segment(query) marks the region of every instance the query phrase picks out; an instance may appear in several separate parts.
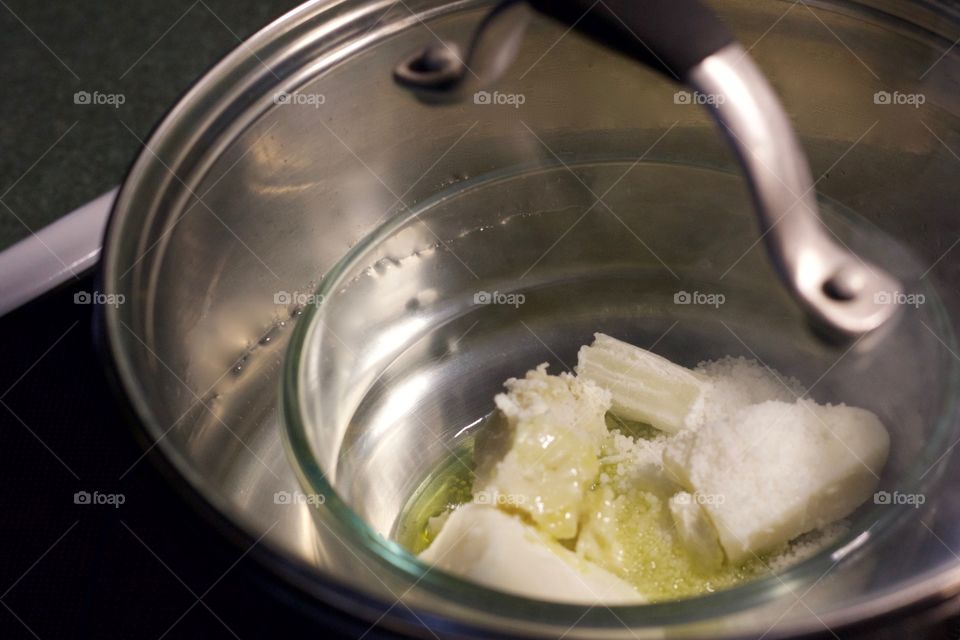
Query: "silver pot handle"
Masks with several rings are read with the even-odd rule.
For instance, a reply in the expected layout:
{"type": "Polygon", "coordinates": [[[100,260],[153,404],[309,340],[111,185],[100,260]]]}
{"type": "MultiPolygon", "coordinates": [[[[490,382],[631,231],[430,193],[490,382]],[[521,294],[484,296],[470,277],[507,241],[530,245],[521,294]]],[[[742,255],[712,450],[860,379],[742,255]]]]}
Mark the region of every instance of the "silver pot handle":
{"type": "Polygon", "coordinates": [[[768,81],[739,44],[733,43],[706,58],[692,69],[687,76],[688,85],[701,93],[719,97],[709,109],[735,152],[747,178],[768,254],[782,280],[798,303],[820,327],[844,337],[855,338],[880,327],[896,312],[896,305],[877,304],[878,294],[900,291],[900,284],[882,269],[867,262],[834,240],[819,218],[815,189],[808,163],[788,117],[768,81]]]}
{"type": "Polygon", "coordinates": [[[696,0],[607,0],[599,5],[588,0],[505,0],[482,21],[465,53],[454,44],[436,43],[404,59],[394,70],[395,80],[429,102],[458,101],[499,80],[518,52],[530,14],[529,5],[699,91],[717,97],[707,106],[737,155],[749,184],[768,255],[789,292],[824,336],[853,340],[882,326],[896,314],[898,306],[876,303],[878,293],[900,291],[897,280],[877,266],[870,264],[834,240],[819,218],[814,182],[805,156],[782,105],[760,70],[717,18],[696,0]]]}

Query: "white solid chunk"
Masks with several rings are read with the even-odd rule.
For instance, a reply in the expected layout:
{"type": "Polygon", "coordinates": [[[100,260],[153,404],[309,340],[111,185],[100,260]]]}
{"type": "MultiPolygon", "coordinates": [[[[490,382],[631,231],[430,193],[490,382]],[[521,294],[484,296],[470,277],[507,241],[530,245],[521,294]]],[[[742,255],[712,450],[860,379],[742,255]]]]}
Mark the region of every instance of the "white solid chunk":
{"type": "Polygon", "coordinates": [[[724,554],[719,542],[717,531],[705,510],[699,503],[699,497],[686,492],[680,492],[671,497],[669,501],[669,507],[678,537],[683,545],[702,567],[709,569],[716,569],[723,563],[724,554]]]}
{"type": "Polygon", "coordinates": [[[450,514],[437,537],[419,557],[428,564],[477,582],[487,587],[541,600],[589,605],[596,604],[639,604],[647,601],[635,588],[612,573],[579,557],[574,553],[540,533],[517,517],[490,506],[468,503],[459,507],[450,514]]]}
{"type": "Polygon", "coordinates": [[[664,451],[664,466],[687,490],[702,495],[701,506],[714,524],[727,558],[734,564],[775,549],[804,533],[844,518],[872,495],[888,455],[890,435],[871,411],[847,406],[821,406],[807,399],[794,402],[768,401],[742,409],[727,420],[706,422],[699,430],[683,432],[664,451]]]}
{"type": "Polygon", "coordinates": [[[590,383],[566,373],[555,376],[547,374],[544,363],[521,379],[511,379],[506,382],[507,393],[496,395],[497,416],[478,436],[475,444],[476,476],[473,488],[476,499],[483,499],[489,504],[506,505],[525,512],[544,531],[557,539],[568,539],[576,537],[585,493],[598,476],[600,467],[599,454],[607,432],[604,416],[610,404],[609,393],[590,383]]]}
{"type": "Polygon", "coordinates": [[[694,372],[651,352],[598,332],[592,345],[579,349],[577,370],[578,376],[592,381],[612,394],[612,412],[620,418],[646,423],[666,433],[675,433],[689,427],[698,420],[708,382],[694,372]]]}

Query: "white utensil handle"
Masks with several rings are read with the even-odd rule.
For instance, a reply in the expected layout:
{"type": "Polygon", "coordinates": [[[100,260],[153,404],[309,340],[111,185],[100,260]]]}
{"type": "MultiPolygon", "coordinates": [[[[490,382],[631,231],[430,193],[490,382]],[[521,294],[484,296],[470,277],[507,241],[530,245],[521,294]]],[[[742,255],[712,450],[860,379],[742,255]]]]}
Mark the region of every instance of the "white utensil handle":
{"type": "Polygon", "coordinates": [[[72,278],[76,278],[96,263],[99,258],[102,240],[107,219],[118,190],[114,188],[0,253],[0,317],[72,278]]]}

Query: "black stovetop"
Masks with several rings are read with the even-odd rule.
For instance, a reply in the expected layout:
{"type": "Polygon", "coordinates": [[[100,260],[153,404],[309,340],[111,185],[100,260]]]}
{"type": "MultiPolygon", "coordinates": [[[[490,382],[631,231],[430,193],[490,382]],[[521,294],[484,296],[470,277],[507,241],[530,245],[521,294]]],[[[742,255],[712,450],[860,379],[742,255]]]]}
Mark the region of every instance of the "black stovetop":
{"type": "Polygon", "coordinates": [[[185,502],[143,452],[132,425],[120,413],[96,349],[90,306],[74,304],[74,293],[92,288],[88,277],[0,319],[0,412],[3,552],[0,556],[0,638],[103,638],[275,638],[282,633],[316,633],[329,638],[334,627],[342,628],[342,637],[360,637],[368,625],[333,618],[320,607],[304,607],[275,590],[243,548],[228,541],[185,502]],[[84,504],[78,492],[90,493],[90,503],[84,504]]]}

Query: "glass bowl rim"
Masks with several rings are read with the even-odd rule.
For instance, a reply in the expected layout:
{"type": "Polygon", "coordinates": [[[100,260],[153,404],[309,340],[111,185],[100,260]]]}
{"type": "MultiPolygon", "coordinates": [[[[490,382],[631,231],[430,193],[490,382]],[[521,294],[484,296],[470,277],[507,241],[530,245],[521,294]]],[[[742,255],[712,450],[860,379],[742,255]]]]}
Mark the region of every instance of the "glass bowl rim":
{"type": "MultiPolygon", "coordinates": [[[[596,628],[615,628],[626,626],[631,630],[696,623],[731,614],[737,614],[770,601],[795,582],[801,584],[820,577],[835,563],[834,552],[844,548],[868,530],[872,540],[888,534],[914,510],[907,505],[885,506],[880,516],[867,518],[865,513],[853,521],[849,532],[831,546],[777,574],[765,575],[713,593],[678,600],[634,605],[595,605],[541,601],[489,588],[422,562],[398,543],[379,534],[341,498],[314,457],[307,430],[311,425],[301,410],[303,355],[317,327],[317,317],[352,268],[383,242],[436,203],[502,178],[517,175],[517,166],[500,169],[465,180],[421,202],[402,215],[387,220],[353,246],[324,276],[316,290],[317,304],[306,305],[294,329],[285,354],[280,393],[280,421],[287,452],[301,485],[312,494],[325,496],[323,503],[310,505],[320,518],[327,512],[377,565],[442,599],[450,599],[460,604],[493,606],[498,615],[525,618],[535,611],[537,620],[546,619],[559,626],[596,622],[596,628]]],[[[932,456],[955,423],[960,395],[947,393],[931,438],[904,477],[909,481],[900,486],[907,491],[921,488],[923,477],[917,472],[944,466],[950,456],[932,456]]],[[[939,296],[934,296],[934,317],[947,337],[943,345],[955,353],[958,347],[939,296]]],[[[852,215],[873,229],[877,227],[839,202],[818,193],[818,198],[845,219],[852,215]]],[[[649,159],[644,164],[700,169],[734,176],[738,174],[711,166],[649,159]]],[[[960,363],[951,358],[945,389],[960,389],[960,363]]],[[[547,161],[535,163],[538,168],[553,168],[557,163],[547,161]]],[[[859,546],[842,557],[863,552],[859,546]]],[[[576,167],[585,157],[565,164],[576,167]]],[[[928,483],[934,482],[939,473],[934,473],[928,483]]]]}

